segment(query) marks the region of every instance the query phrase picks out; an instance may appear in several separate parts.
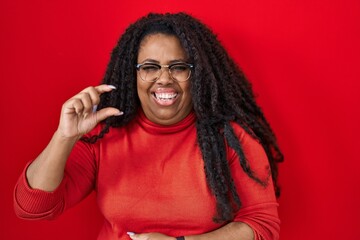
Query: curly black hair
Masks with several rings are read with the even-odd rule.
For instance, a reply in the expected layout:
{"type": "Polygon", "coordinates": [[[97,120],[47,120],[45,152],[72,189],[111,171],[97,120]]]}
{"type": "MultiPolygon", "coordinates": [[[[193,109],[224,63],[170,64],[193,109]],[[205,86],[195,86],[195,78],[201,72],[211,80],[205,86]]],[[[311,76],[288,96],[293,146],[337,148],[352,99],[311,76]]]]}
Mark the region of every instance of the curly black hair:
{"type": "Polygon", "coordinates": [[[217,212],[214,218],[214,222],[226,222],[232,219],[235,211],[241,207],[241,202],[232,179],[226,155],[226,144],[235,150],[240,160],[241,167],[248,176],[260,184],[266,186],[268,181],[257,177],[250,167],[238,138],[235,134],[230,122],[237,123],[249,134],[260,142],[266,152],[269,162],[276,195],[279,196],[280,192],[277,181],[278,171],[277,163],[283,162],[283,156],[279,148],[274,134],[262,111],[256,102],[251,85],[242,72],[228,54],[215,35],[207,26],[197,19],[185,13],[167,14],[158,14],[150,13],[129,26],[121,37],[113,51],[103,80],[104,84],[115,85],[119,90],[101,96],[101,101],[97,109],[111,106],[122,110],[124,115],[117,117],[110,117],[104,121],[104,126],[100,134],[84,140],[91,142],[95,142],[106,134],[110,127],[118,127],[123,126],[130,122],[136,115],[140,106],[140,102],[137,94],[136,79],[136,67],[139,47],[145,36],[158,33],[172,35],[177,37],[194,67],[193,73],[190,81],[193,106],[196,117],[197,140],[203,157],[207,182],[216,199],[217,205],[217,212]]]}

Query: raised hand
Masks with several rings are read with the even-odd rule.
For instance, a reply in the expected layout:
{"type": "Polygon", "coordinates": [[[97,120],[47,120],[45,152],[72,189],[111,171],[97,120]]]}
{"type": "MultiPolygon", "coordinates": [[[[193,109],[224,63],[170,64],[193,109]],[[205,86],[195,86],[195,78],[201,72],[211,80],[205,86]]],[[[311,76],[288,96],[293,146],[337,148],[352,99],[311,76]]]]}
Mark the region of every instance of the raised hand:
{"type": "Polygon", "coordinates": [[[42,152],[32,163],[28,168],[26,172],[26,175],[29,185],[33,188],[39,189],[50,192],[55,190],[59,185],[63,179],[65,166],[67,159],[75,144],[83,135],[90,131],[101,121],[110,116],[116,116],[124,114],[117,109],[112,107],[105,108],[98,111],[93,111],[93,107],[100,103],[100,95],[107,92],[117,89],[113,86],[109,85],[101,85],[94,87],[88,87],[64,103],[62,108],[59,125],[50,142],[42,152]]]}
{"type": "Polygon", "coordinates": [[[60,122],[57,130],[59,135],[65,138],[72,138],[79,139],[85,134],[92,130],[99,122],[111,116],[118,116],[123,114],[121,111],[115,108],[111,107],[104,108],[99,111],[93,111],[94,107],[98,105],[100,101],[100,95],[106,92],[112,91],[116,89],[113,85],[100,85],[95,87],[89,87],[83,90],[68,100],[63,104],[60,118],[60,122]]]}

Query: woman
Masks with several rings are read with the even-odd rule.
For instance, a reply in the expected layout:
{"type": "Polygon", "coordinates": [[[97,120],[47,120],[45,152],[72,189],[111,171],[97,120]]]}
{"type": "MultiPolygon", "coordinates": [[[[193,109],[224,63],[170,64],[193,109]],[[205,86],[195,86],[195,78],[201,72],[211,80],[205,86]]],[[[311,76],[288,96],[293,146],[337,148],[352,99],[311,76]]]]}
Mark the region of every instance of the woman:
{"type": "Polygon", "coordinates": [[[15,188],[15,210],[19,217],[35,219],[52,219],[87,196],[93,190],[97,191],[98,205],[106,220],[97,239],[136,239],[161,240],[184,239],[188,240],[217,239],[229,240],[236,239],[279,239],[279,221],[275,194],[278,190],[276,181],[277,175],[277,163],[283,159],[270,127],[256,103],[249,83],[209,29],[200,22],[187,14],[174,14],[150,14],[131,25],[122,36],[112,54],[102,85],[85,89],[64,103],[58,128],[49,144],[37,158],[26,167],[15,188]]]}

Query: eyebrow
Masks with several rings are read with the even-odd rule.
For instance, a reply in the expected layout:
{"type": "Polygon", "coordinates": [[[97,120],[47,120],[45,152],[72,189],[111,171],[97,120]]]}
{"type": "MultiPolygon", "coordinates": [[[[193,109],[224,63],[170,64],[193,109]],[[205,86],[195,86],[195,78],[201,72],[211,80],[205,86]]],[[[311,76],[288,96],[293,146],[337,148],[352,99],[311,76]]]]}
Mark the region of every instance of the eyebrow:
{"type": "MultiPolygon", "coordinates": [[[[170,61],[169,60],[168,64],[179,63],[187,63],[187,61],[183,59],[175,59],[170,61]]],[[[148,58],[144,60],[140,63],[153,63],[160,64],[160,62],[156,60],[148,58]]]]}

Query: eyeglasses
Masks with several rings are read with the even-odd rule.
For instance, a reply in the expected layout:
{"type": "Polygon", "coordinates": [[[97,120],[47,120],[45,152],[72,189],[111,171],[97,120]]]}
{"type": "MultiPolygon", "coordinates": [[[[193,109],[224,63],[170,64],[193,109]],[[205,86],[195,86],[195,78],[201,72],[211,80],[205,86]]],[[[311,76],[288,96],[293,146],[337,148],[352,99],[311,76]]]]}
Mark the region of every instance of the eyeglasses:
{"type": "Polygon", "coordinates": [[[168,68],[169,74],[173,80],[180,82],[182,82],[186,81],[190,78],[191,74],[191,70],[194,66],[191,64],[180,62],[177,63],[175,63],[167,65],[162,65],[154,63],[146,63],[138,64],[137,63],[136,68],[139,73],[140,77],[143,81],[149,82],[153,82],[157,81],[160,77],[162,73],[162,68],[168,68]]]}

